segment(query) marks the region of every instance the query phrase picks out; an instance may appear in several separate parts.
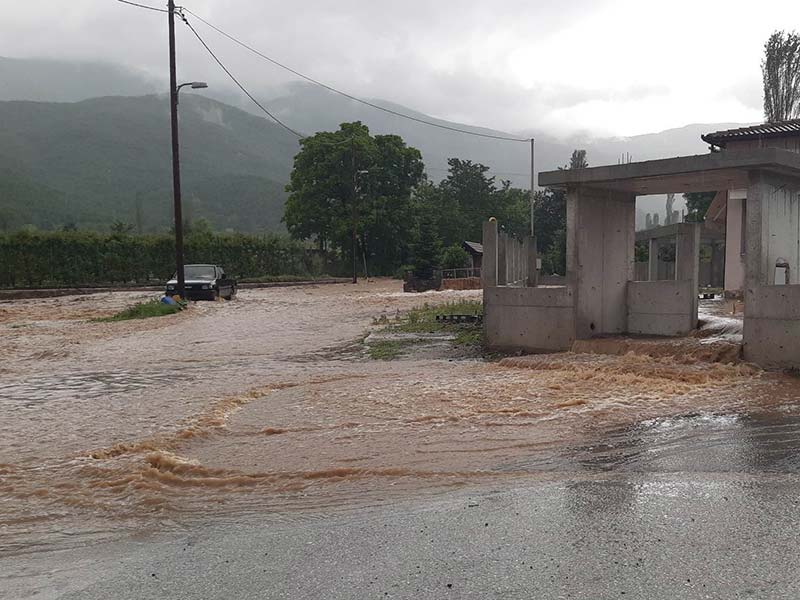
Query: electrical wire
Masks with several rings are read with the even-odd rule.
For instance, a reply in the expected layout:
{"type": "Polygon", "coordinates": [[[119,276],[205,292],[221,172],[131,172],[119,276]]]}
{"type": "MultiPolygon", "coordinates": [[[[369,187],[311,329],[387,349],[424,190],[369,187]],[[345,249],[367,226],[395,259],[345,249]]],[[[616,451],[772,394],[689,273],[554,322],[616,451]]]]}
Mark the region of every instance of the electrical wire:
{"type": "Polygon", "coordinates": [[[261,104],[239,81],[215,54],[204,40],[182,14],[178,13],[189,28],[206,50],[220,67],[245,95],[261,110],[271,119],[279,125],[300,139],[307,137],[293,129],[284,123],[261,104]]]}
{"type": "Polygon", "coordinates": [[[166,9],[150,6],[133,2],[129,0],[117,0],[118,2],[137,7],[145,9],[165,13],[170,12],[166,9]]]}
{"type": "Polygon", "coordinates": [[[267,61],[304,79],[316,85],[354,101],[384,112],[415,122],[442,129],[479,137],[512,142],[527,142],[531,140],[491,134],[481,133],[430,121],[402,113],[356,97],[310,77],[264,54],[214,25],[187,8],[181,9],[190,14],[209,27],[233,42],[267,61]]]}

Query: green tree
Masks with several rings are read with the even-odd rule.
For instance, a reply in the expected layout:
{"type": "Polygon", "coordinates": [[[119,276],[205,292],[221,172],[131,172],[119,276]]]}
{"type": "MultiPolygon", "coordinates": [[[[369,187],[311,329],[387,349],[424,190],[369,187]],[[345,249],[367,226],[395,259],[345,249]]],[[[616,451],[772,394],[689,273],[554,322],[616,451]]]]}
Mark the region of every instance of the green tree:
{"type": "Polygon", "coordinates": [[[482,164],[451,157],[448,161],[448,177],[439,184],[442,208],[447,212],[440,219],[442,239],[446,245],[456,244],[466,239],[479,239],[482,234],[482,223],[490,217],[495,215],[495,180],[493,176],[488,176],[489,167],[482,164]]]}
{"type": "Polygon", "coordinates": [[[459,245],[453,245],[446,248],[443,252],[441,258],[441,264],[443,269],[459,269],[469,267],[470,263],[470,255],[459,245]]]}
{"type": "Polygon", "coordinates": [[[110,225],[110,229],[113,234],[126,235],[132,233],[134,226],[123,222],[118,220],[116,220],[110,225]]]}
{"type": "Polygon", "coordinates": [[[586,149],[575,149],[572,154],[570,160],[568,167],[570,169],[580,169],[589,167],[586,157],[586,149]]]}
{"type": "MultiPolygon", "coordinates": [[[[536,192],[534,209],[535,233],[537,240],[537,248],[542,260],[542,271],[546,273],[566,275],[566,192],[561,189],[547,188],[536,192]]],[[[569,162],[563,169],[580,169],[589,167],[585,149],[575,149],[572,154],[569,162]]]]}
{"type": "Polygon", "coordinates": [[[687,209],[686,222],[703,222],[709,207],[717,192],[691,192],[684,194],[687,209]]]}
{"type": "Polygon", "coordinates": [[[535,233],[538,252],[542,257],[542,273],[564,275],[566,270],[566,194],[564,190],[552,188],[536,191],[534,209],[535,233]]]}
{"type": "Polygon", "coordinates": [[[431,279],[433,276],[433,271],[440,266],[441,254],[441,250],[442,246],[435,225],[431,220],[423,219],[420,223],[412,249],[413,267],[414,265],[413,275],[421,279],[431,279]]]}
{"type": "Polygon", "coordinates": [[[412,191],[422,179],[424,168],[419,150],[408,146],[398,135],[370,135],[368,128],[359,122],[342,124],[337,132],[321,132],[301,141],[301,151],[297,154],[287,189],[289,193],[283,219],[291,235],[297,239],[314,239],[321,250],[332,250],[344,259],[352,254],[354,229],[356,234],[359,255],[369,256],[379,272],[390,272],[407,258],[414,225],[412,191]]]}
{"type": "Polygon", "coordinates": [[[764,47],[764,57],[761,64],[763,81],[765,119],[770,122],[783,121],[800,117],[800,35],[794,32],[775,31],[768,39],[764,47]]]}

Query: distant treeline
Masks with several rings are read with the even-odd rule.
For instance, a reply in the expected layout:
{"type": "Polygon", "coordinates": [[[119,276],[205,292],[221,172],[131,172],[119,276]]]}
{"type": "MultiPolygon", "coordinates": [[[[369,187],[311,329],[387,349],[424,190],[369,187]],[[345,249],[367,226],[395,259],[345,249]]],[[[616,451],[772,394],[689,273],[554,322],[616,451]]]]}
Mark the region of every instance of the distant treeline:
{"type": "MultiPolygon", "coordinates": [[[[160,282],[173,275],[175,269],[174,236],[167,234],[138,236],[125,233],[103,234],[83,231],[47,232],[20,232],[0,235],[0,287],[72,286],[160,282]]],[[[316,275],[325,268],[321,258],[307,251],[303,244],[284,236],[276,235],[216,234],[205,232],[187,236],[185,243],[186,263],[209,263],[223,265],[230,275],[239,278],[262,278],[285,275],[316,275]]]]}

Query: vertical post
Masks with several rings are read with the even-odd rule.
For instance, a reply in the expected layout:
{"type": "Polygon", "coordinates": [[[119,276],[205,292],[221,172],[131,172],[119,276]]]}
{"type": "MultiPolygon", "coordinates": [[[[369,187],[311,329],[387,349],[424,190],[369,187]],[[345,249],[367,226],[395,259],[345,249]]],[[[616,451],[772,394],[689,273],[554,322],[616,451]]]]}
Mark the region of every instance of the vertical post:
{"type": "Polygon", "coordinates": [[[530,190],[530,211],[531,237],[535,239],[534,214],[534,209],[535,205],[534,201],[535,189],[535,171],[534,162],[535,152],[534,150],[535,142],[534,138],[530,138],[530,163],[531,161],[530,172],[531,181],[530,190]]]}
{"type": "Polygon", "coordinates": [[[174,18],[175,7],[174,0],[169,0],[168,5],[169,51],[171,124],[174,212],[176,270],[177,278],[177,291],[181,298],[185,298],[185,283],[183,237],[183,224],[181,200],[180,166],[179,159],[178,102],[178,93],[176,71],[176,60],[174,18]]]}
{"type": "Polygon", "coordinates": [[[524,241],[523,254],[527,272],[522,275],[527,278],[527,287],[534,287],[538,286],[537,253],[536,241],[535,237],[526,237],[524,241]]]}
{"type": "Polygon", "coordinates": [[[676,237],[675,268],[675,280],[680,281],[688,280],[692,282],[691,290],[693,299],[692,314],[692,322],[693,328],[697,326],[699,277],[700,223],[680,223],[678,227],[678,233],[676,237]]]}
{"type": "Polygon", "coordinates": [[[484,290],[497,286],[498,260],[498,237],[497,222],[494,220],[490,220],[483,223],[483,234],[482,238],[483,252],[481,271],[482,286],[484,290]]]}
{"type": "Polygon", "coordinates": [[[654,281],[658,280],[659,244],[658,238],[652,238],[649,240],[648,259],[648,281],[654,281]]]}
{"type": "Polygon", "coordinates": [[[357,206],[357,174],[355,152],[355,138],[353,137],[351,141],[352,184],[353,191],[352,206],[352,260],[353,272],[352,283],[357,285],[357,206]]]}
{"type": "Polygon", "coordinates": [[[505,286],[507,283],[508,267],[507,269],[508,261],[507,257],[508,235],[504,232],[499,232],[497,237],[498,241],[497,245],[498,249],[497,256],[497,286],[505,286]]]}

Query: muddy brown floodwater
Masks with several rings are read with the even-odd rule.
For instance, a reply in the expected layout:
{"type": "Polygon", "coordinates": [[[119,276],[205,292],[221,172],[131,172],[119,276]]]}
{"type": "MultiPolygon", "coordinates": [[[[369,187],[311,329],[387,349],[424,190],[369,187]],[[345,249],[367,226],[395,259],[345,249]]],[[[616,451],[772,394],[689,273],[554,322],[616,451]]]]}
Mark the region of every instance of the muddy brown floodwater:
{"type": "MultiPolygon", "coordinates": [[[[706,326],[690,351],[683,347],[639,356],[624,350],[617,356],[567,353],[490,361],[411,356],[388,362],[367,359],[360,342],[373,320],[421,304],[481,297],[474,291],[404,295],[394,280],[368,283],[244,291],[230,303],[198,303],[185,313],[164,318],[116,323],[94,323],[87,319],[112,312],[147,295],[123,293],[1,303],[0,324],[5,346],[0,369],[0,554],[83,544],[136,532],[186,528],[205,520],[232,520],[253,513],[276,519],[292,519],[470,486],[520,485],[527,480],[593,476],[608,469],[644,469],[671,464],[677,447],[706,457],[723,448],[739,448],[746,434],[750,451],[723,454],[729,469],[799,471],[793,449],[799,433],[798,380],[745,365],[707,361],[730,358],[714,346],[735,339],[739,325],[722,304],[705,304],[706,326]]],[[[702,471],[702,458],[691,463],[702,471]]],[[[672,468],[687,469],[679,460],[672,468]]]]}

